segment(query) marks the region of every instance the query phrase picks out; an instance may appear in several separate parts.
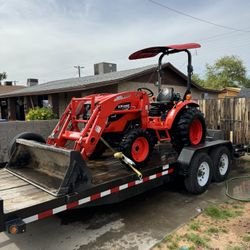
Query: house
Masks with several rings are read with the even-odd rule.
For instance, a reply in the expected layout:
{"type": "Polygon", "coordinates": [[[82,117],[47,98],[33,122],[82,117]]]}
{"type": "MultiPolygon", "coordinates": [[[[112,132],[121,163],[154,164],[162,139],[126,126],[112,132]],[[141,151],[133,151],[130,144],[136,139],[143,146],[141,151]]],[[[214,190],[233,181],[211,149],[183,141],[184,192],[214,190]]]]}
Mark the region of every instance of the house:
{"type": "Polygon", "coordinates": [[[218,94],[218,98],[233,97],[238,96],[238,93],[239,95],[241,89],[240,88],[230,87],[226,87],[220,91],[222,92],[218,94]]]}
{"type": "MultiPolygon", "coordinates": [[[[114,67],[109,63],[100,63],[99,67],[95,66],[99,70],[95,70],[96,75],[88,76],[77,78],[72,78],[48,82],[41,84],[14,91],[13,92],[0,95],[0,100],[4,101],[8,103],[8,113],[11,120],[18,119],[17,114],[17,109],[19,109],[22,104],[23,112],[27,113],[30,108],[37,106],[42,106],[46,103],[52,107],[54,112],[60,116],[63,112],[72,97],[80,97],[95,93],[115,93],[125,91],[135,90],[140,87],[146,87],[151,89],[157,95],[157,87],[155,84],[157,81],[157,65],[151,65],[127,70],[115,71],[116,67],[114,67]],[[113,67],[106,67],[110,65],[113,67]],[[101,71],[100,68],[104,68],[101,71]]],[[[177,69],[171,63],[167,63],[162,66],[162,87],[172,87],[182,95],[185,93],[186,88],[187,76],[177,69]]],[[[217,98],[220,91],[208,89],[202,87],[194,82],[192,82],[192,91],[193,99],[211,98],[217,98]]]]}
{"type": "MultiPolygon", "coordinates": [[[[25,88],[25,86],[13,85],[12,86],[12,82],[8,81],[6,83],[5,81],[3,85],[0,84],[0,95],[7,95],[7,94],[17,90],[21,90],[21,89],[25,88]]],[[[4,99],[0,99],[0,119],[8,119],[8,100],[4,99]]]]}

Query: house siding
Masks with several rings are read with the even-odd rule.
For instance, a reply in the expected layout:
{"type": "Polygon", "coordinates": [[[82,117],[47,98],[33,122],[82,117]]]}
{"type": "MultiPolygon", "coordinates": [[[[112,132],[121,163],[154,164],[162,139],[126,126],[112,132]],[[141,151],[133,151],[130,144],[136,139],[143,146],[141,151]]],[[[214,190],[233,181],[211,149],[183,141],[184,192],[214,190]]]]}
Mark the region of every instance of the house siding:
{"type": "MultiPolygon", "coordinates": [[[[146,74],[140,77],[137,77],[128,82],[120,83],[118,86],[118,92],[128,91],[132,91],[136,90],[141,87],[145,87],[150,89],[155,93],[153,94],[157,95],[158,89],[155,85],[157,81],[157,74],[156,72],[152,74],[146,74]]],[[[177,74],[176,73],[169,70],[164,70],[164,75],[162,79],[162,88],[170,87],[174,88],[175,92],[179,93],[183,96],[186,90],[186,81],[177,74]]],[[[202,99],[205,93],[194,87],[192,87],[191,92],[192,90],[192,95],[193,99],[202,99]]],[[[206,96],[207,99],[213,99],[218,97],[218,93],[207,93],[206,96]]]]}
{"type": "Polygon", "coordinates": [[[69,103],[73,97],[80,98],[78,97],[83,97],[89,95],[97,93],[117,93],[118,89],[116,84],[113,85],[105,86],[97,88],[90,89],[83,91],[79,91],[63,93],[59,93],[58,96],[58,105],[59,117],[61,116],[69,103]]]}

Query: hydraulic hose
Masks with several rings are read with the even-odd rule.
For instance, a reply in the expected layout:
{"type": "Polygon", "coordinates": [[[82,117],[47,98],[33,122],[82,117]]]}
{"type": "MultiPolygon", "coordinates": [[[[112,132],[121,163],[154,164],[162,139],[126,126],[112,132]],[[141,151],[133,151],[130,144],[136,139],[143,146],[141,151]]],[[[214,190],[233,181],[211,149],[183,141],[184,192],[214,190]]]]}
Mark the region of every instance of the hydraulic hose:
{"type": "Polygon", "coordinates": [[[226,188],[225,193],[229,198],[239,201],[246,202],[250,202],[250,192],[249,194],[249,198],[242,198],[236,197],[229,193],[229,183],[234,180],[240,180],[249,179],[250,181],[250,176],[242,176],[238,177],[234,177],[226,181],[225,184],[226,188]]]}

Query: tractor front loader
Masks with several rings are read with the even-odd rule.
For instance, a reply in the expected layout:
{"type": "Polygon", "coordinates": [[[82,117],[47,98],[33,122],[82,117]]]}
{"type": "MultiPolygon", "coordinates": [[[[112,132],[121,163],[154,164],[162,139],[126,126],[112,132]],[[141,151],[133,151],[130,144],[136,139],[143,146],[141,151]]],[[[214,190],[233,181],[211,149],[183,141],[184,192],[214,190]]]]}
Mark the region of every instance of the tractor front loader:
{"type": "Polygon", "coordinates": [[[116,153],[128,164],[139,167],[143,167],[149,159],[154,149],[154,145],[170,141],[178,152],[185,146],[192,145],[197,145],[203,142],[205,138],[206,128],[204,118],[198,108],[198,104],[191,100],[191,78],[192,70],[190,49],[201,47],[198,43],[147,48],[134,53],[128,58],[132,60],[156,56],[160,53],[158,68],[158,95],[155,102],[150,102],[149,97],[153,96],[151,89],[141,88],[136,91],[130,91],[114,94],[95,94],[80,98],[72,98],[63,115],[45,143],[39,135],[29,133],[25,133],[15,138],[10,147],[10,160],[7,166],[7,170],[40,187],[54,195],[62,195],[72,191],[77,184],[83,184],[88,185],[87,174],[88,170],[85,164],[85,160],[98,158],[108,147],[116,153]],[[162,61],[164,56],[185,51],[188,55],[188,66],[187,89],[183,97],[171,88],[161,89],[162,61]]]}

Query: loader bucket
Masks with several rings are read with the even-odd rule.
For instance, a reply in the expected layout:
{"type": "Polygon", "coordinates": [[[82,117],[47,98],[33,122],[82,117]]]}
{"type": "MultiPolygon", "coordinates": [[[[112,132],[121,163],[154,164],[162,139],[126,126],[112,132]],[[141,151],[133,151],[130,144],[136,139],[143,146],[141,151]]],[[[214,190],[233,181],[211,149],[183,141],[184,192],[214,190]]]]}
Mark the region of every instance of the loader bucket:
{"type": "Polygon", "coordinates": [[[79,151],[68,150],[45,144],[42,144],[34,141],[21,139],[16,139],[16,148],[11,157],[9,162],[6,167],[7,171],[49,193],[55,196],[62,196],[74,191],[78,187],[83,184],[87,186],[90,182],[90,174],[79,151]]]}

